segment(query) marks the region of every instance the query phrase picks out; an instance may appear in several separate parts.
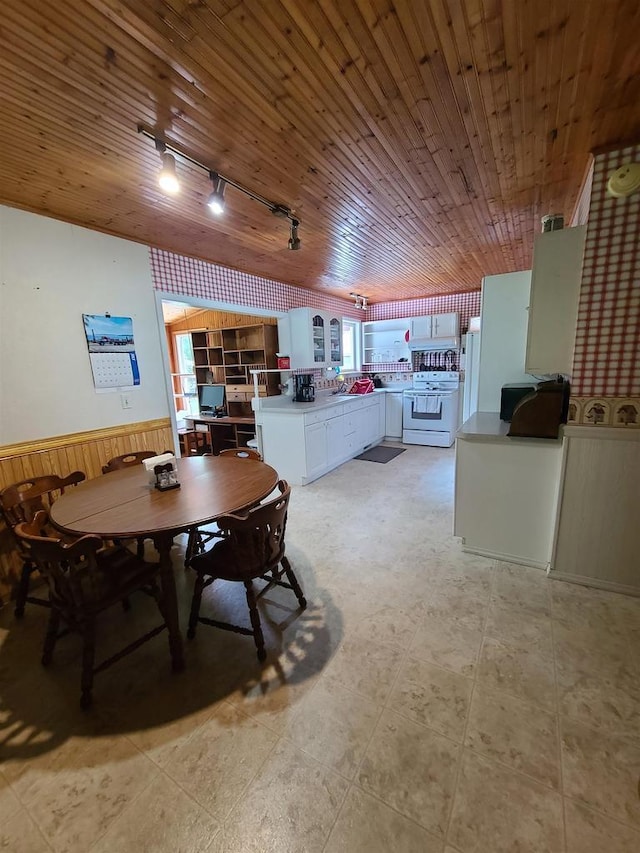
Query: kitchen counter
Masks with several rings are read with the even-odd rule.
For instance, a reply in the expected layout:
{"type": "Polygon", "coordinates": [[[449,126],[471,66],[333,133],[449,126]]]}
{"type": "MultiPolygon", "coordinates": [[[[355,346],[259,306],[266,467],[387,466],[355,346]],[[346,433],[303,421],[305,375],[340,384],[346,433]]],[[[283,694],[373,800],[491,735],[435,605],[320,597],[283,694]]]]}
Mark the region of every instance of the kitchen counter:
{"type": "MultiPolygon", "coordinates": [[[[372,396],[397,389],[375,389],[371,394],[343,394],[319,393],[314,401],[309,403],[299,403],[293,402],[293,397],[289,395],[284,395],[259,398],[259,411],[267,413],[290,414],[297,415],[329,409],[345,404],[349,405],[358,400],[362,400],[372,396]]],[[[252,406],[257,401],[252,398],[252,406]]]]}
{"type": "Polygon", "coordinates": [[[554,444],[562,441],[562,427],[560,437],[556,439],[546,439],[530,437],[511,437],[507,435],[510,424],[500,419],[499,412],[476,412],[459,428],[456,434],[457,438],[470,441],[501,441],[517,443],[521,442],[547,444],[554,444]]]}
{"type": "Polygon", "coordinates": [[[503,439],[507,438],[507,432],[509,428],[509,423],[505,422],[500,419],[499,413],[495,412],[476,412],[466,421],[462,425],[457,432],[455,437],[470,440],[480,440],[503,439]]]}
{"type": "Polygon", "coordinates": [[[478,412],[466,421],[457,432],[454,534],[462,538],[464,551],[515,563],[546,569],[550,565],[562,462],[562,437],[556,440],[507,436],[509,424],[500,420],[499,413],[478,412]]]}

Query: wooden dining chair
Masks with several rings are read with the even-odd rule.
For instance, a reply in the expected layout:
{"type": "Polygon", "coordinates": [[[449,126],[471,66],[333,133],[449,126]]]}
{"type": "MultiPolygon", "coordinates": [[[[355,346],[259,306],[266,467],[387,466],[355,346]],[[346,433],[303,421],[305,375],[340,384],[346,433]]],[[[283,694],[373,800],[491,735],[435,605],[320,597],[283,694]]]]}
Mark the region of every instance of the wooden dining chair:
{"type": "MultiPolygon", "coordinates": [[[[215,538],[220,538],[224,535],[219,529],[213,530],[207,527],[198,527],[190,530],[189,533],[184,562],[185,568],[189,566],[191,558],[196,555],[204,552],[206,544],[215,538]]],[[[246,459],[258,461],[262,461],[262,458],[258,451],[252,449],[247,447],[238,447],[220,450],[219,457],[234,457],[240,459],[246,459]]]]}
{"type": "Polygon", "coordinates": [[[47,667],[51,662],[56,641],[70,630],[80,634],[83,642],[80,704],[85,710],[92,704],[93,677],[167,628],[164,603],[157,579],[158,565],[145,562],[123,547],[106,547],[102,539],[92,535],[82,536],[69,545],[54,536],[42,536],[42,529],[46,522],[46,512],[37,512],[32,521],[19,523],[14,530],[49,585],[51,612],[43,649],[42,664],[47,667]],[[162,622],[109,658],[95,666],[96,622],[98,615],[113,605],[120,602],[136,591],[142,591],[154,598],[162,616],[162,622]],[[60,632],[61,621],[65,624],[67,630],[60,632]]]}
{"type": "MultiPolygon", "coordinates": [[[[58,496],[64,493],[67,488],[74,486],[86,479],[86,475],[80,471],[76,471],[64,477],[52,474],[32,477],[7,486],[0,493],[0,512],[15,541],[17,551],[22,562],[21,573],[16,593],[15,616],[19,619],[23,617],[26,603],[49,607],[49,600],[29,594],[31,576],[36,568],[29,551],[15,533],[15,529],[18,524],[31,521],[39,510],[48,513],[49,508],[58,496]]],[[[47,523],[44,529],[49,529],[47,515],[47,523]]]]}
{"type": "Polygon", "coordinates": [[[238,447],[234,448],[229,448],[220,451],[219,456],[232,456],[237,458],[254,460],[258,461],[262,461],[262,456],[258,451],[248,447],[238,447]]]}
{"type": "Polygon", "coordinates": [[[133,451],[110,459],[106,464],[102,466],[102,473],[105,474],[140,464],[146,459],[150,458],[157,455],[156,451],[145,450],[143,451],[133,451]]]}
{"type": "Polygon", "coordinates": [[[285,536],[288,508],[291,490],[286,481],[280,480],[277,485],[279,493],[277,497],[248,511],[246,515],[227,515],[218,520],[218,524],[225,536],[208,551],[192,558],[190,564],[197,573],[191,608],[188,632],[190,640],[195,637],[198,622],[235,632],[253,636],[259,661],[264,661],[266,657],[257,600],[276,584],[294,591],[301,609],[306,608],[306,600],[292,568],[285,554],[285,536]],[[200,615],[201,602],[204,589],[218,579],[244,583],[251,624],[251,629],[209,618],[200,615]],[[266,585],[256,594],[253,585],[255,579],[266,580],[266,585]]]}
{"type": "MultiPolygon", "coordinates": [[[[105,474],[135,466],[141,464],[144,460],[159,455],[154,451],[145,450],[143,451],[133,451],[110,459],[106,464],[102,466],[102,473],[105,474]]],[[[139,559],[143,559],[144,555],[144,538],[141,537],[136,539],[136,554],[139,559]]],[[[120,540],[115,544],[126,545],[124,540],[120,540]]]]}

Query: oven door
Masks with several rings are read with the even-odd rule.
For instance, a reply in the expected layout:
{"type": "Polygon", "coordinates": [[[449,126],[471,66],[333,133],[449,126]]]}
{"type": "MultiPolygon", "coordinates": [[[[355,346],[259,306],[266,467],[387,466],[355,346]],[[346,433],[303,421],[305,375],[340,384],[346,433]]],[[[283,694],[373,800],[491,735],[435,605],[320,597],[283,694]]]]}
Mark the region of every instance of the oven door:
{"type": "Polygon", "coordinates": [[[403,430],[438,431],[449,431],[455,428],[454,418],[457,404],[455,392],[421,391],[404,391],[403,404],[403,430]]]}

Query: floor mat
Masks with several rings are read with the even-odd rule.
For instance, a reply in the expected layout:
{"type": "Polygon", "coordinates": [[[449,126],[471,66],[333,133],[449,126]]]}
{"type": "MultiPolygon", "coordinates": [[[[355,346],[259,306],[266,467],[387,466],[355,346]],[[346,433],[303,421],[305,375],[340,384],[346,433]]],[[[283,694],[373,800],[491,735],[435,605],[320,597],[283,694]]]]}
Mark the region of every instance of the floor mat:
{"type": "Polygon", "coordinates": [[[355,459],[380,463],[385,464],[393,459],[401,453],[405,452],[405,448],[400,448],[381,446],[375,446],[354,457],[355,459]]]}

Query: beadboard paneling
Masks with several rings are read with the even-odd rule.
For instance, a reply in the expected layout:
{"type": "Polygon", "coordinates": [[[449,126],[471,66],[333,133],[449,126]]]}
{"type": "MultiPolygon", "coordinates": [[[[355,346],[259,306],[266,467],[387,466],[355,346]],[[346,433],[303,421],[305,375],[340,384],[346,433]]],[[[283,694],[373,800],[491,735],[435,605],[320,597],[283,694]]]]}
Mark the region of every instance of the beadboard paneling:
{"type": "Polygon", "coordinates": [[[633,0],[290,0],[61,0],[2,0],[0,201],[238,270],[338,297],[357,291],[379,302],[475,289],[483,276],[527,269],[542,214],[572,215],[590,149],[637,138],[640,94],[640,4],[633,0]],[[159,158],[152,142],[135,133],[139,122],[150,126],[187,154],[273,202],[289,205],[300,219],[301,252],[287,250],[288,223],[228,185],[225,216],[212,218],[206,203],[212,185],[206,172],[178,160],[181,194],[170,199],[157,188],[159,158]]]}
{"type": "Polygon", "coordinates": [[[638,507],[640,503],[640,434],[636,431],[629,433],[604,428],[582,427],[568,427],[564,441],[564,473],[551,575],[564,579],[640,594],[640,527],[638,523],[638,507]]]}
{"type": "Polygon", "coordinates": [[[194,330],[207,329],[211,330],[258,324],[277,325],[277,317],[262,317],[228,311],[224,311],[208,309],[203,309],[189,315],[184,319],[175,321],[166,325],[167,331],[171,333],[179,333],[194,330]]]}

